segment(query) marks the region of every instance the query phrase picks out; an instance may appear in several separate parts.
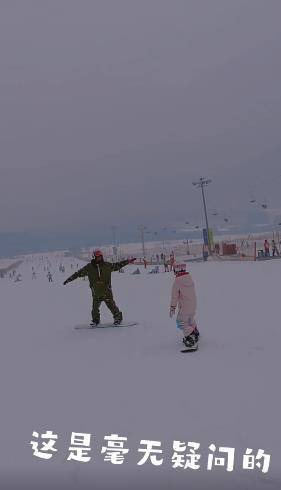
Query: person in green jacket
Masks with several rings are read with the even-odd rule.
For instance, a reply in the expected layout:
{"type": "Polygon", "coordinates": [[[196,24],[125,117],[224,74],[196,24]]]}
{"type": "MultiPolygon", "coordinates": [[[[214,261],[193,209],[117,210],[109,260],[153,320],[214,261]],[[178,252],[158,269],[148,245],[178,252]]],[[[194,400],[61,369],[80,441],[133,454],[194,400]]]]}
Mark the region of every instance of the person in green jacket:
{"type": "Polygon", "coordinates": [[[118,271],[130,263],[133,263],[136,259],[134,258],[112,263],[104,261],[103,255],[100,250],[95,250],[93,253],[93,259],[86,265],[77,271],[63,282],[64,285],[80,277],[88,276],[93,298],[92,315],[92,327],[97,326],[100,322],[100,306],[103,300],[111,312],[114,319],[114,325],[119,325],[122,321],[123,317],[121,312],[114,301],[111,284],[111,273],[114,271],[118,271]]]}

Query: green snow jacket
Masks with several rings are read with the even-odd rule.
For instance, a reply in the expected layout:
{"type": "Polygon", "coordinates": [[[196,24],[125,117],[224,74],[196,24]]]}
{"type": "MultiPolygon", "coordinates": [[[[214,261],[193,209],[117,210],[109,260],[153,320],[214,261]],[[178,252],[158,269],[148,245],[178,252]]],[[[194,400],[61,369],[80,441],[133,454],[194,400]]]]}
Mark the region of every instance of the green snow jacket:
{"type": "Polygon", "coordinates": [[[128,264],[129,264],[129,260],[124,260],[119,262],[113,263],[103,261],[98,263],[94,259],[86,265],[69,277],[64,283],[65,284],[74,280],[79,277],[83,277],[88,276],[89,281],[93,294],[97,297],[101,298],[106,296],[111,293],[111,274],[113,271],[117,271],[121,269],[128,264]]]}

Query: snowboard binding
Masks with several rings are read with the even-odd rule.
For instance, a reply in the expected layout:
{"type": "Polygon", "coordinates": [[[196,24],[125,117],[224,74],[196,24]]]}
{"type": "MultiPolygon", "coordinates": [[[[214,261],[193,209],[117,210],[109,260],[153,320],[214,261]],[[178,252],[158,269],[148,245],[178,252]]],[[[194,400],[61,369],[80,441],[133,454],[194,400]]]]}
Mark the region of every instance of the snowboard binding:
{"type": "Polygon", "coordinates": [[[98,321],[93,321],[90,323],[90,327],[93,328],[97,327],[98,326],[100,322],[98,321]]]}
{"type": "Polygon", "coordinates": [[[121,319],[114,320],[114,324],[113,322],[114,326],[117,326],[121,324],[122,320],[123,319],[121,319]]]}

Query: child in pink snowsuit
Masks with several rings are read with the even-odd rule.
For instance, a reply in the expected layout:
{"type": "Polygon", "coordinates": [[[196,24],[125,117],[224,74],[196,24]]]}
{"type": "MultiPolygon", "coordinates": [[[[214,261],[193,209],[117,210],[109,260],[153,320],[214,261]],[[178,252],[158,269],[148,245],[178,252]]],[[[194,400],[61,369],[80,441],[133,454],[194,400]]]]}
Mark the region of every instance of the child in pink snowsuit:
{"type": "Polygon", "coordinates": [[[174,271],[176,276],[173,284],[171,296],[170,309],[170,318],[175,314],[176,308],[178,305],[177,324],[178,328],[182,330],[184,335],[183,342],[187,348],[197,348],[197,345],[199,334],[196,323],[195,318],[197,303],[195,288],[193,280],[190,274],[186,270],[186,264],[175,264],[174,271]]]}

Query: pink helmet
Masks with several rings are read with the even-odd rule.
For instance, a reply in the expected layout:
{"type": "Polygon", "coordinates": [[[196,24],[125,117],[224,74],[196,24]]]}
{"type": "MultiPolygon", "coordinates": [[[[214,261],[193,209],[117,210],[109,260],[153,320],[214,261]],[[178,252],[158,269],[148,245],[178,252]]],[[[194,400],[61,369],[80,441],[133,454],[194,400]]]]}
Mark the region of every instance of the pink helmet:
{"type": "Polygon", "coordinates": [[[174,272],[177,273],[182,272],[186,272],[186,264],[184,263],[180,263],[182,264],[175,264],[174,267],[174,272]]]}

